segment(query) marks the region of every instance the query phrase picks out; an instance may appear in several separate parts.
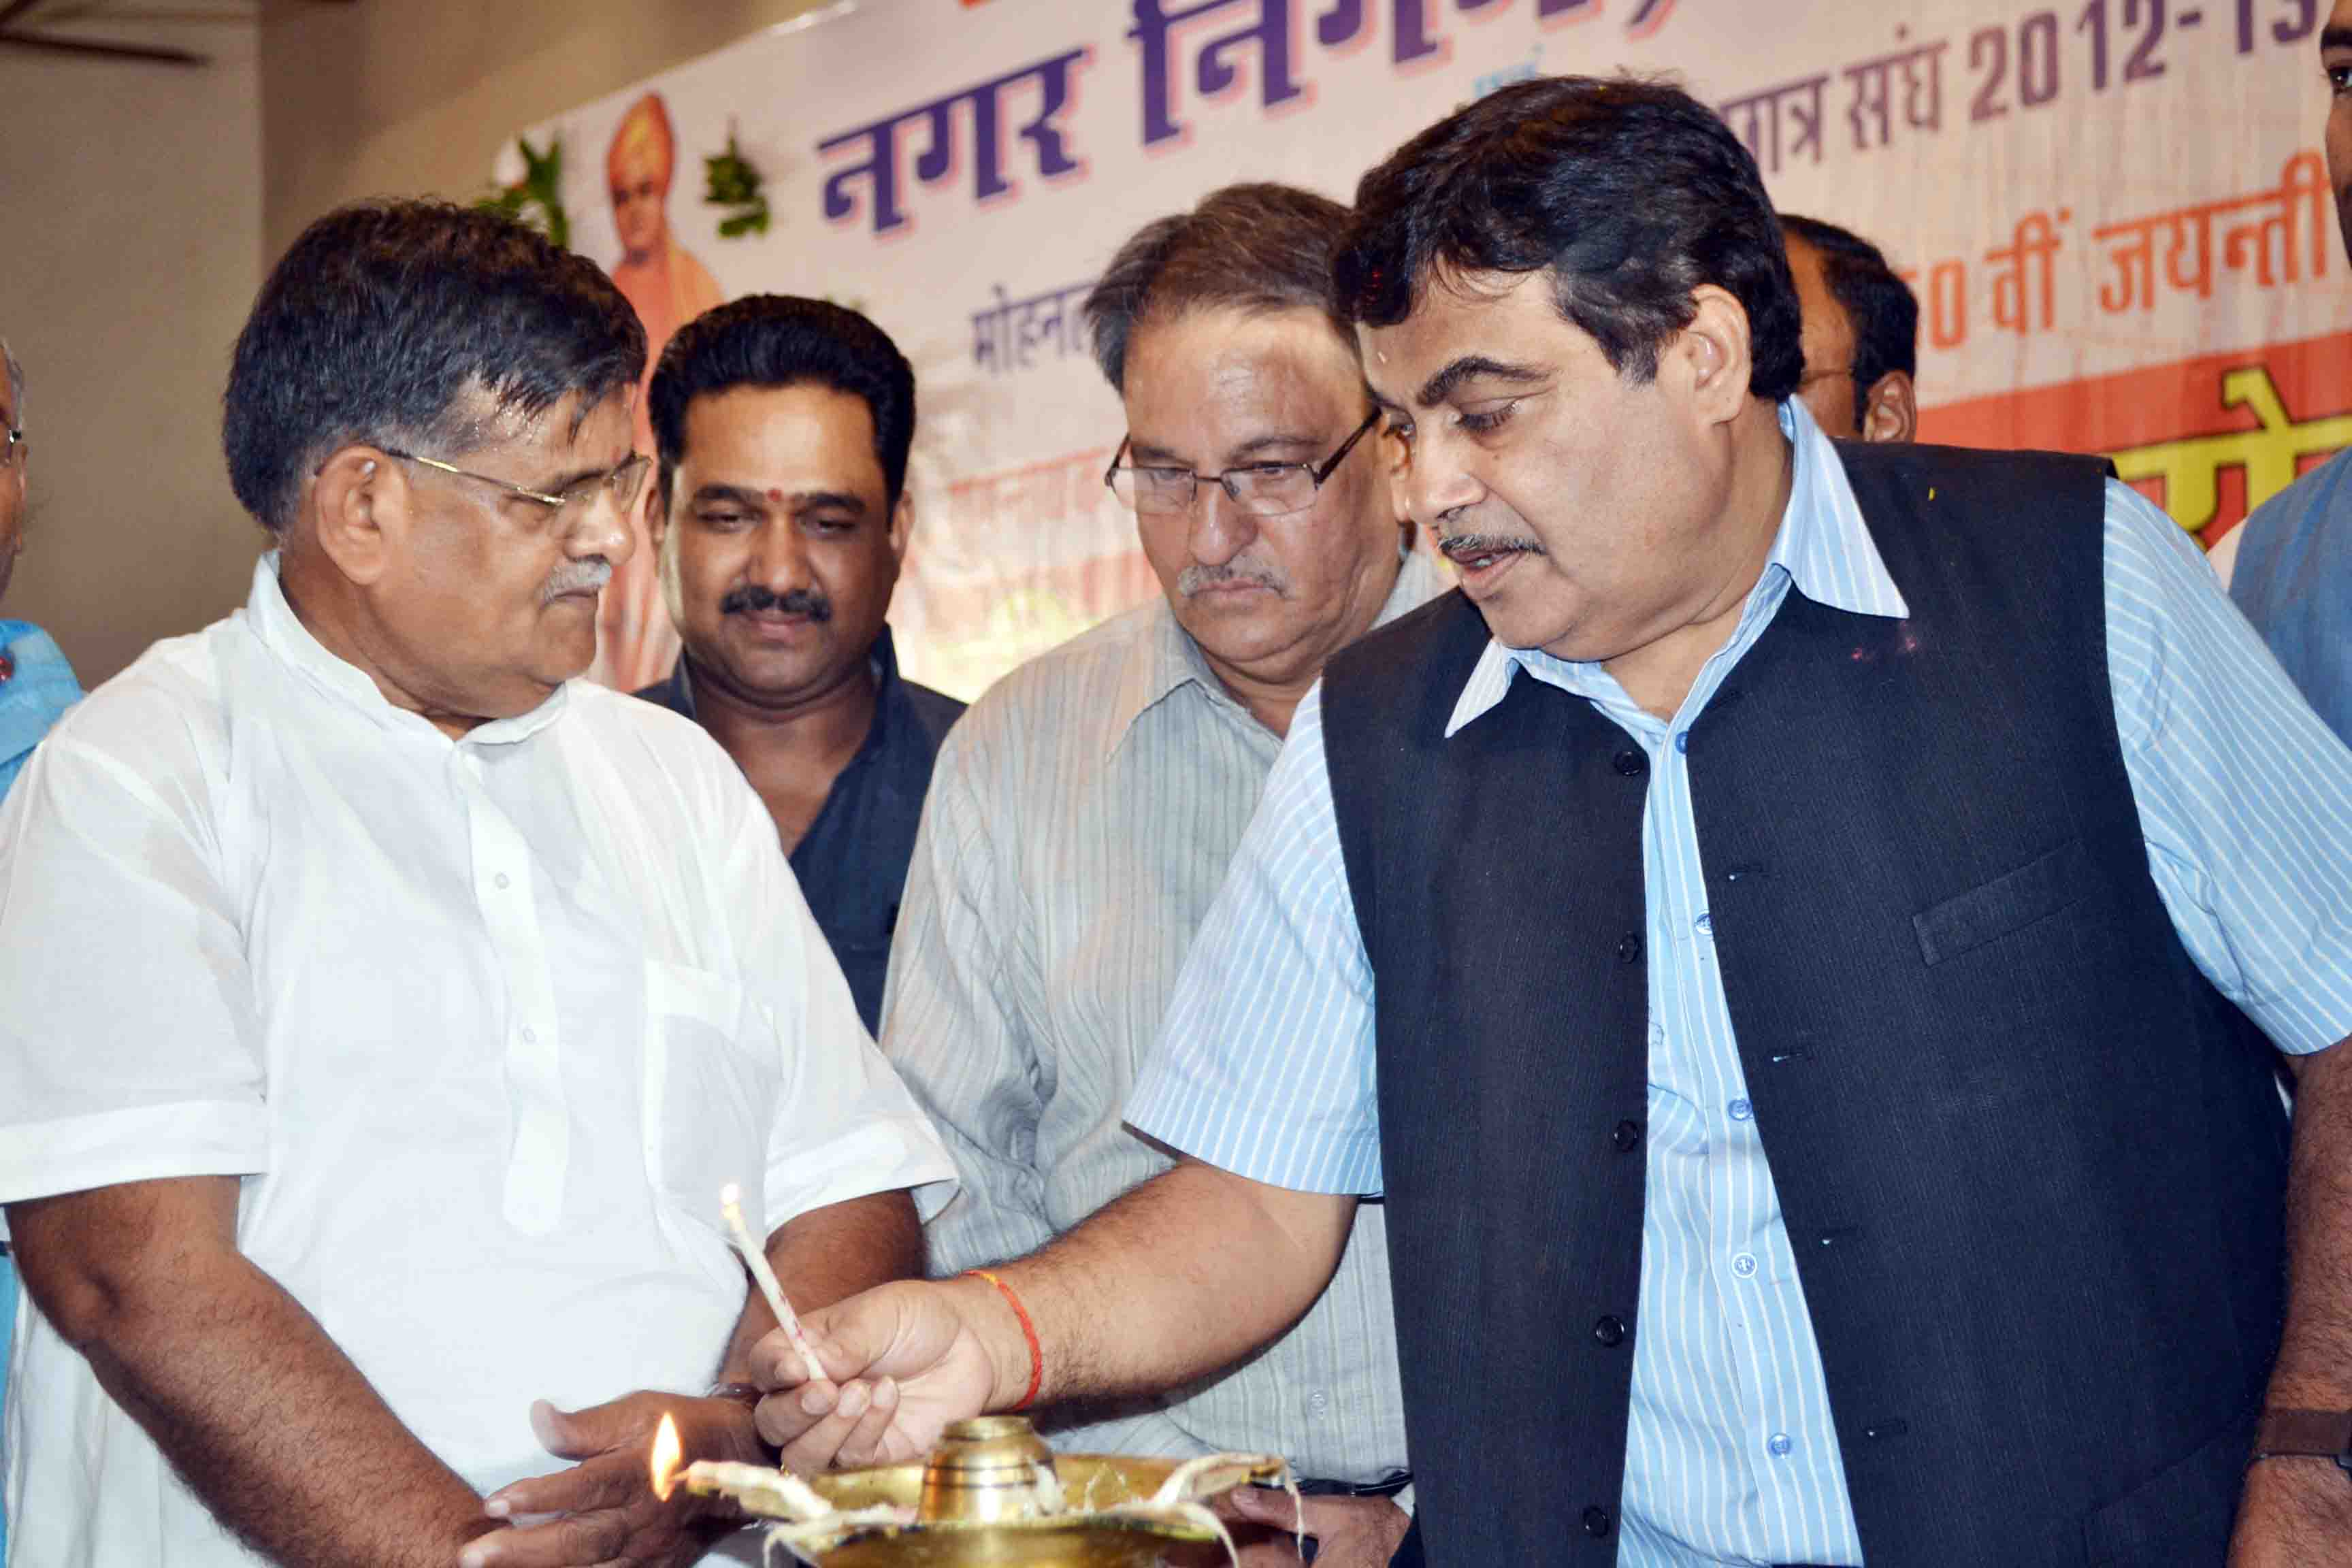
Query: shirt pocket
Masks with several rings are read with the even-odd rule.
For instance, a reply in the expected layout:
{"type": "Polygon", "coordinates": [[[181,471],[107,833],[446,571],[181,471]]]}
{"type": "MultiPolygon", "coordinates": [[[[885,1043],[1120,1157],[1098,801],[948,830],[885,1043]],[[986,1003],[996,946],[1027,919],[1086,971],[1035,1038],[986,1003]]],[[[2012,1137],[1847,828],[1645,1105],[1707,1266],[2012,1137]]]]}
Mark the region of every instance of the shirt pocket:
{"type": "MultiPolygon", "coordinates": [[[[664,1224],[692,1254],[709,1258],[709,1236],[725,1237],[719,1193],[730,1184],[740,1187],[745,1218],[755,1240],[765,1241],[763,1190],[769,1130],[782,1085],[773,1021],[739,984],[709,972],[653,959],[645,965],[644,1023],[646,1168],[664,1224]]],[[[721,1248],[717,1259],[730,1282],[740,1283],[740,1274],[721,1248]]]]}
{"type": "Polygon", "coordinates": [[[2091,879],[2087,852],[2079,837],[2070,837],[2057,847],[1971,889],[1941,901],[1914,917],[1915,931],[1923,960],[1930,968],[1971,952],[2067,909],[2089,896],[2091,879]]]}

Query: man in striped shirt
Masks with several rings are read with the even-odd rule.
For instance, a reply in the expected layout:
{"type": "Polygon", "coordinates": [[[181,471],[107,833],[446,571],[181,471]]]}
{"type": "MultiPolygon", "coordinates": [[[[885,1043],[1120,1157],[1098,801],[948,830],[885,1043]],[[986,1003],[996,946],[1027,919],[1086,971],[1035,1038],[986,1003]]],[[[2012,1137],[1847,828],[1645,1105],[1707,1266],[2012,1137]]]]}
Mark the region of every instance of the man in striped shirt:
{"type": "MultiPolygon", "coordinates": [[[[1706,107],[1660,83],[1564,78],[1507,87],[1423,133],[1365,178],[1335,275],[1377,395],[1411,449],[1402,491],[1463,569],[1463,589],[1339,654],[1302,703],[1233,873],[1196,941],[1129,1120],[1190,1159],[994,1282],[885,1287],[814,1318],[828,1373],[898,1379],[894,1452],[971,1407],[1164,1384],[1276,1331],[1325,1277],[1360,1194],[1385,1194],[1420,1526],[1432,1563],[2018,1568],[2344,1563],[2352,1553],[2352,757],[2299,699],[2176,527],[2090,458],[1828,442],[1797,401],[1800,311],[1754,162],[1706,107]],[[2297,1085],[2292,1145],[2274,1087],[2282,1061],[2297,1085]]],[[[786,1381],[772,1342],[754,1374],[786,1381]]]]}
{"type": "MultiPolygon", "coordinates": [[[[971,709],[940,750],[904,898],[885,1003],[884,1048],[945,1132],[967,1182],[963,1196],[928,1229],[935,1273],[1024,1255],[1169,1163],[1122,1126],[1123,1110],[1194,930],[1220,884],[1299,699],[1339,647],[1441,591],[1441,572],[1396,516],[1352,334],[1327,310],[1324,283],[1346,209],[1305,191],[1245,185],[1145,227],[1120,250],[1086,305],[1099,361],[1126,409],[1129,435],[1107,479],[1129,506],[1164,595],[1014,671],[971,709]]],[[[1055,1438],[1062,1446],[1186,1455],[1233,1448],[1281,1450],[1332,1490],[1307,1506],[1327,1562],[1384,1562],[1406,1519],[1387,1496],[1403,1485],[1405,1458],[1381,1211],[1365,1207],[1333,1284],[1294,1331],[1246,1366],[1055,1438]]]]}

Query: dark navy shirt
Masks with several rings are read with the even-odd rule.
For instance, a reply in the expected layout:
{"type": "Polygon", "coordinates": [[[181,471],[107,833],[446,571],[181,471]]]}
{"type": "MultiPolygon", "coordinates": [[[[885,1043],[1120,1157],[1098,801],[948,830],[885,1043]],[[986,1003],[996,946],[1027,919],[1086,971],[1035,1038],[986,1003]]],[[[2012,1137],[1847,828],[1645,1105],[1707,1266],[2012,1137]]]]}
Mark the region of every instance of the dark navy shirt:
{"type": "MultiPolygon", "coordinates": [[[[860,748],[835,780],[824,802],[789,858],[791,868],[847,980],[860,1016],[870,1033],[877,1032],[890,941],[938,746],[965,704],[899,677],[889,631],[885,627],[870,652],[877,686],[874,721],[860,748]]],[[[683,655],[669,677],[635,694],[697,719],[688,660],[683,655]]]]}

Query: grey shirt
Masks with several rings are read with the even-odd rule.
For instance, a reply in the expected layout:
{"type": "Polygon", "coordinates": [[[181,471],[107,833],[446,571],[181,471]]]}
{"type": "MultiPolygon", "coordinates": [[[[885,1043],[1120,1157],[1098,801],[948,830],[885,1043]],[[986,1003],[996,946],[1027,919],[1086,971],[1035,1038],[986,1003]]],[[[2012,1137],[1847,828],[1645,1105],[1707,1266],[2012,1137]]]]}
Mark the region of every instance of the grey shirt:
{"type": "MultiPolygon", "coordinates": [[[[929,1227],[932,1268],[941,1275],[1029,1252],[1171,1163],[1125,1128],[1122,1109],[1155,1038],[1192,938],[1221,885],[1282,742],[1225,690],[1163,600],[1155,600],[1022,666],[982,697],[949,734],[938,756],[905,890],[884,1005],[883,1047],[938,1124],[960,1168],[963,1192],[929,1227]]],[[[1235,1450],[1281,1452],[1304,1475],[1366,1484],[1406,1467],[1382,1211],[1365,1205],[1332,1285],[1290,1334],[1236,1368],[1139,1412],[1054,1435],[1062,1448],[1171,1454],[1235,1450]]],[[[1384,624],[1450,585],[1429,556],[1410,553],[1379,619],[1384,624]]]]}

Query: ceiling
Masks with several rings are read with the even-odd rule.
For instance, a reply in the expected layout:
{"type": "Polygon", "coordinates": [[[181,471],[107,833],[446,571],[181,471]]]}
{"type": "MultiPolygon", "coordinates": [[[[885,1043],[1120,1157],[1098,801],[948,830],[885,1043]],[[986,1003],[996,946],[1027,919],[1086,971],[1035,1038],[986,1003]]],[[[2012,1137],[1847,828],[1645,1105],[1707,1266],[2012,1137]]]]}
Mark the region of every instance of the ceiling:
{"type": "Polygon", "coordinates": [[[250,28],[261,17],[261,0],[0,0],[0,51],[144,62],[169,68],[197,68],[208,63],[207,37],[225,28],[250,28]]]}

